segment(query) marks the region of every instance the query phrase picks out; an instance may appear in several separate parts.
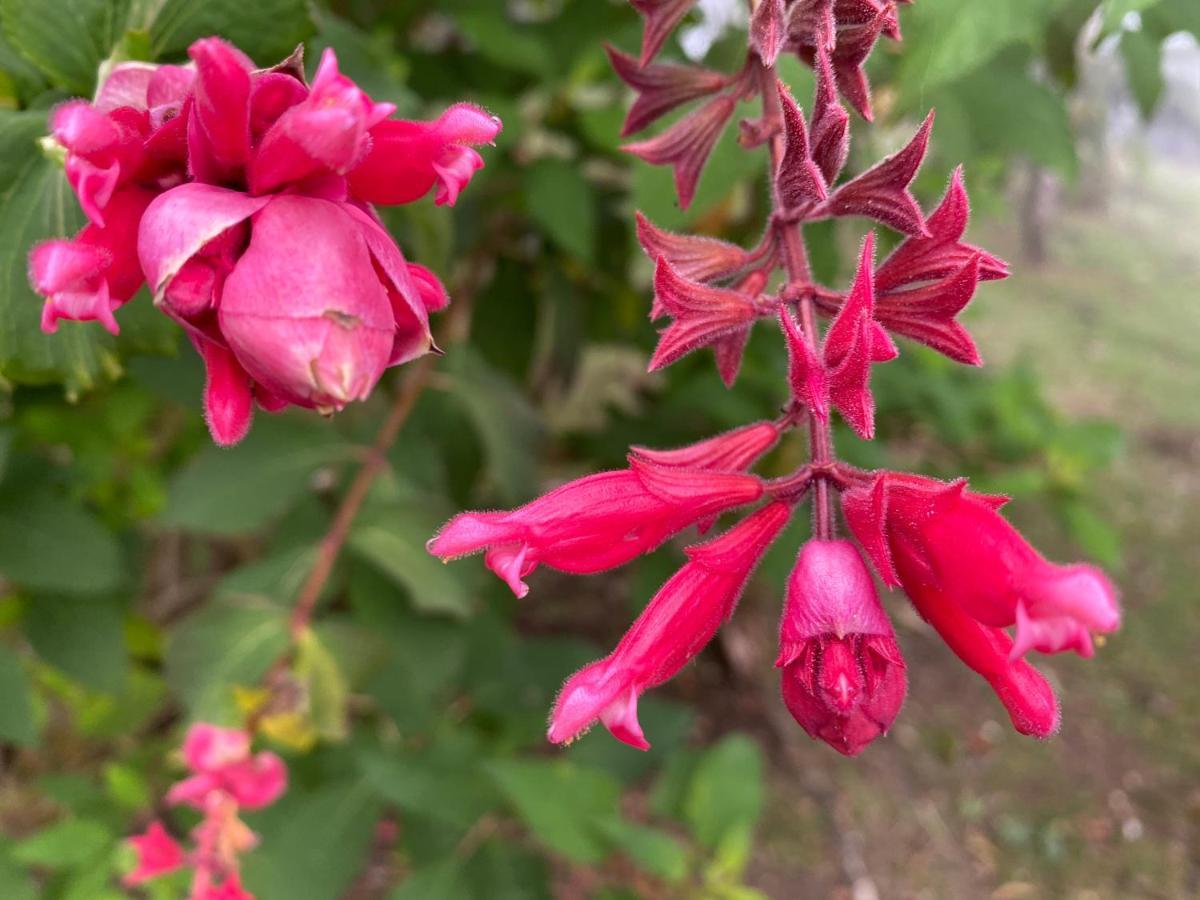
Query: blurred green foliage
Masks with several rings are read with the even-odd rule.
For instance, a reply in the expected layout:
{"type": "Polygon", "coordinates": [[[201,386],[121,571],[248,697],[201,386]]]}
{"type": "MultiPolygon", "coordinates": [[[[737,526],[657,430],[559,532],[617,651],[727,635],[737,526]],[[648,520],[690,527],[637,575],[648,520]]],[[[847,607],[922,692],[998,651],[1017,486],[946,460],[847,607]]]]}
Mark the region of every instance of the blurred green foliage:
{"type": "MultiPolygon", "coordinates": [[[[249,439],[231,451],[209,446],[199,411],[200,366],[143,294],[122,311],[122,337],[69,322],[53,338],[36,331],[40,304],[25,282],[25,254],[35,240],[72,231],[81,217],[56,163],[38,148],[49,106],[68,95],[91,93],[99,65],[115,58],[177,59],[194,37],[218,32],[267,65],[300,41],[337,48],[344,71],[406,115],[426,115],[459,98],[482,103],[506,124],[476,181],[453,212],[424,202],[385,214],[406,252],[475,297],[470,343],[454,345],[389,456],[288,674],[293,700],[261,718],[262,735],[288,756],[294,784],[279,805],[249,818],[263,845],[249,858],[248,885],[266,900],[340,897],[374,859],[378,821],[400,822],[400,838],[385,855],[398,898],[541,898],[572,868],[588,869],[591,895],[742,898],[757,896],[741,882],[764,797],[762,751],[744,734],[695,747],[690,708],[659,696],[642,704],[654,748],[640,756],[595,733],[562,754],[545,752],[542,730],[556,686],[577,666],[598,655],[670,569],[675,549],[635,566],[630,603],[539,579],[523,610],[475,563],[445,568],[424,553],[423,542],[458,507],[521,504],[551,480],[620,464],[629,444],[672,446],[773,413],[785,399],[783,348],[768,334],[755,335],[737,388],[723,389],[708,358],[689,358],[660,377],[647,377],[649,271],[631,232],[635,207],[659,223],[753,241],[765,217],[763,162],[727,137],[717,148],[689,214],[676,208],[669,172],[631,163],[617,149],[625,94],[608,69],[602,42],[635,47],[640,20],[623,2],[454,0],[438,3],[348,0],[315,9],[298,0],[237,3],[224,0],[0,0],[0,373],[9,391],[0,400],[0,732],[17,786],[1,803],[0,897],[96,900],[121,896],[116,879],[130,861],[119,841],[144,821],[178,770],[169,756],[185,720],[238,721],[263,700],[261,681],[288,643],[288,612],[343,490],[387,409],[387,390],[330,422],[307,416],[260,417],[249,439]]],[[[884,127],[858,141],[859,164],[907,118],[937,103],[934,151],[917,189],[932,202],[953,163],[966,160],[978,205],[995,205],[1007,166],[1023,157],[1070,175],[1077,167],[1065,93],[1073,81],[1074,41],[1096,2],[924,0],[903,12],[904,53],[880,52],[872,63],[884,127]]],[[[1088,503],[1092,485],[1120,448],[1120,433],[1108,423],[1066,421],[1047,404],[1029,369],[970,372],[908,345],[876,378],[881,440],[869,446],[840,431],[843,454],[862,465],[909,465],[937,475],[971,475],[979,487],[1041,501],[1089,556],[1116,563],[1116,538],[1088,503]]],[[[1135,9],[1146,27],[1121,39],[1137,98],[1148,109],[1157,95],[1157,40],[1188,22],[1189,4],[1106,0],[1102,23],[1112,31],[1135,9]]],[[[817,272],[839,282],[859,233],[842,224],[811,230],[817,272]]],[[[735,65],[745,35],[734,31],[711,50],[712,64],[735,65]]],[[[767,589],[779,592],[790,560],[764,565],[767,589]]],[[[179,897],[180,883],[150,886],[147,897],[179,897]]],[[[772,465],[786,472],[799,450],[785,445],[772,465]]],[[[789,69],[801,97],[812,79],[797,63],[789,69]]]]}

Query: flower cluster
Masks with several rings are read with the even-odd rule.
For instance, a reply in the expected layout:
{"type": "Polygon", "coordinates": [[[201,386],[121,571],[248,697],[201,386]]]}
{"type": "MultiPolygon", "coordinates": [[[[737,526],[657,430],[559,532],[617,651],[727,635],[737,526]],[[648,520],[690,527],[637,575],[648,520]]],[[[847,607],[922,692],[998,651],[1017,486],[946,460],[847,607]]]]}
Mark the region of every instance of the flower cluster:
{"type": "Polygon", "coordinates": [[[193,43],[186,66],[123,63],[114,67],[91,102],[73,100],[56,107],[51,116],[53,137],[65,151],[65,172],[90,222],[74,238],[43,242],[30,252],[30,279],[45,298],[42,329],[53,333],[61,319],[99,322],[112,333],[119,331],[114,312],[147,282],[158,308],[182,325],[208,369],[204,406],[211,434],[218,444],[234,444],[248,432],[255,403],[271,412],[293,404],[329,413],[369,394],[386,369],[434,350],[428,317],[449,303],[443,285],[430,270],[407,261],[374,212],[373,204],[407,204],[435,189],[437,204],[451,204],[484,162],[472,146],[491,142],[500,131],[500,121],[471,104],[455,104],[434,121],[392,120],[393,104],[375,102],[339,71],[334,52],[326,49],[310,86],[306,81],[300,52],[270,69],[258,69],[243,53],[216,37],[193,43]]]}
{"type": "Polygon", "coordinates": [[[486,564],[523,597],[526,577],[540,562],[571,574],[597,572],[629,561],[693,524],[705,531],[724,512],[760,505],[717,538],[687,548],[687,563],[660,589],[612,653],[568,678],[550,715],[549,740],[566,743],[600,720],[617,739],[643,749],[648,745],[636,713],[639,695],[672,677],[703,648],[733,611],[753,568],[805,497],[813,497],[813,537],[799,549],[785,595],[778,660],[783,701],[801,728],[846,755],[855,755],[890,728],[906,696],[905,662],[866,561],[888,587],[899,587],[962,661],[989,681],[1019,732],[1046,738],[1059,727],[1058,701],[1046,679],[1025,659],[1029,651],[1093,653],[1093,634],[1111,633],[1121,622],[1115,591],[1102,571],[1087,565],[1056,565],[1045,560],[998,512],[1005,499],[971,492],[964,481],[946,483],[906,473],[861,471],[836,459],[830,426],[834,410],[865,440],[875,436],[872,368],[899,355],[894,335],[920,342],[961,363],[981,364],[974,342],[956,318],[982,281],[1007,277],[1005,262],[963,240],[970,210],[961,170],[954,171],[941,203],[927,216],[909,189],[931,140],[932,112],[902,149],[854,177],[842,177],[849,146],[849,106],[868,121],[873,113],[863,63],[880,37],[900,39],[897,0],[754,0],[745,65],[734,75],[654,59],[693,0],[630,0],[646,21],[640,59],[609,48],[615,71],[638,94],[624,126],[629,135],[688,102],[703,101],[656,136],[625,146],[644,161],[673,166],[679,202],[688,206],[708,155],[740,102],[758,96],[762,114],[740,122],[740,143],[769,148],[773,211],[763,238],[752,250],[712,238],[666,232],[638,214],[638,240],[656,267],[651,320],[668,319],[650,363],[652,371],[708,346],[726,385],[734,384],[750,331],[760,319],[778,323],[789,354],[789,401],[778,420],[755,423],[678,450],[631,449],[629,470],[582,477],[512,512],[464,513],[449,521],[428,548],[445,559],[484,549],[486,564]],[[866,234],[853,282],[845,292],[815,281],[808,264],[803,225],[832,218],[867,218],[904,236],[886,260],[876,262],[874,232],[866,234]],[[811,459],[789,475],[764,480],[749,471],[786,431],[805,425],[811,459]],[[808,119],[776,73],[775,62],[788,51],[815,69],[815,94],[808,119]],[[838,506],[853,539],[837,537],[838,506]]]}
{"type": "Polygon", "coordinates": [[[189,900],[254,900],[241,884],[238,856],[255,846],[257,837],[239,818],[239,810],[259,810],[274,803],[286,790],[287,772],[282,760],[271,752],[250,753],[250,734],[240,729],[226,729],[207,724],[194,724],[187,734],[181,751],[191,775],[174,785],[166,795],[167,804],[188,806],[200,812],[203,818],[193,831],[194,847],[189,852],[172,837],[160,821],[153,821],[144,833],[128,840],[137,857],[136,867],[123,879],[129,887],[186,867],[194,870],[189,900]]]}

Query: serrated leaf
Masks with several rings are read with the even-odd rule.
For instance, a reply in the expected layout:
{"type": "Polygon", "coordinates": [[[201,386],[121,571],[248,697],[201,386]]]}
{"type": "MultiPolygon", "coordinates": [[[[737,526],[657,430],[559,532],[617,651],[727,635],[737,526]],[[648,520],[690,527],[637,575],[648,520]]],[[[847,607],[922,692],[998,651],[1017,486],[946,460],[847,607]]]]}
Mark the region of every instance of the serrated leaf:
{"type": "Polygon", "coordinates": [[[159,524],[206,533],[235,534],[258,530],[282,514],[309,488],[309,477],[319,467],[350,455],[350,449],[326,423],[292,417],[259,417],[246,440],[234,448],[205,447],[173,480],[159,524]]]}
{"type": "Polygon", "coordinates": [[[546,159],[536,163],[526,171],[524,192],[529,213],[533,220],[544,229],[551,239],[563,249],[588,263],[593,260],[596,225],[595,201],[591,187],[581,173],[579,166],[562,160],[546,159]]]}
{"type": "Polygon", "coordinates": [[[0,0],[0,15],[5,35],[14,47],[58,86],[81,96],[90,96],[93,92],[100,63],[105,60],[124,31],[130,5],[129,0],[39,0],[35,3],[24,0],[0,0]]]}
{"type": "Polygon", "coordinates": [[[262,598],[218,598],[184,620],[170,635],[165,652],[166,678],[174,693],[184,701],[192,718],[217,722],[231,721],[237,714],[233,687],[256,685],[288,644],[288,619],[286,610],[262,598]]]}
{"type": "Polygon", "coordinates": [[[581,863],[597,864],[608,854],[610,842],[603,832],[603,823],[611,822],[616,814],[620,791],[618,783],[605,773],[576,766],[568,761],[502,760],[487,765],[487,771],[534,835],[549,848],[581,863]]]}
{"type": "Polygon", "coordinates": [[[684,803],[684,814],[697,840],[711,848],[717,848],[728,834],[751,828],[760,814],[763,801],[762,762],[761,751],[751,739],[743,735],[731,735],[704,753],[694,771],[684,803]]]}
{"type": "Polygon", "coordinates": [[[37,733],[33,710],[32,695],[33,690],[31,681],[16,653],[6,644],[0,642],[0,739],[29,747],[36,743],[37,733]]]}
{"type": "Polygon", "coordinates": [[[239,0],[165,0],[157,9],[149,23],[135,23],[143,27],[148,26],[152,54],[157,58],[181,56],[193,41],[209,35],[219,35],[237,46],[262,66],[270,66],[284,58],[312,32],[306,0],[256,0],[252,4],[239,0]]]}
{"type": "Polygon", "coordinates": [[[427,552],[425,544],[443,522],[439,515],[411,505],[391,504],[372,509],[355,523],[347,545],[355,555],[407,590],[414,608],[424,612],[443,613],[459,617],[467,615],[473,607],[472,575],[458,568],[447,566],[427,552]]]}
{"type": "Polygon", "coordinates": [[[6,491],[0,510],[0,574],[10,581],[29,589],[68,593],[94,594],[112,591],[120,584],[123,574],[123,565],[119,546],[113,534],[84,509],[54,494],[48,485],[28,485],[26,489],[6,491]]]}

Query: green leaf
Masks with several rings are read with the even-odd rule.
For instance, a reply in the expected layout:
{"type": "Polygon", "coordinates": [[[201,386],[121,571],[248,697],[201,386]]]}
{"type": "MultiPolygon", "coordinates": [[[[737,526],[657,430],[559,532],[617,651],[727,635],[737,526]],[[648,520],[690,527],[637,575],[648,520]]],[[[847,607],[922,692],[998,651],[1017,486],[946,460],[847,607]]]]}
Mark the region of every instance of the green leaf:
{"type": "Polygon", "coordinates": [[[543,428],[540,418],[519,388],[475,354],[463,347],[457,349],[450,359],[448,368],[455,374],[454,396],[462,404],[478,432],[487,456],[488,472],[503,496],[510,501],[525,500],[535,493],[538,485],[537,462],[543,438],[543,428]]]}
{"type": "Polygon", "coordinates": [[[490,61],[507,68],[544,78],[554,71],[553,58],[549,46],[537,37],[537,29],[526,26],[518,28],[501,9],[485,9],[477,6],[471,9],[455,13],[454,18],[462,32],[474,42],[473,51],[490,61]]]}
{"type": "Polygon", "coordinates": [[[256,685],[288,645],[288,624],[286,610],[261,598],[218,598],[187,618],[170,634],[165,652],[166,675],[169,686],[185,703],[193,719],[230,722],[238,713],[231,693],[234,686],[256,685]]]}
{"type": "Polygon", "coordinates": [[[33,746],[37,739],[37,730],[34,718],[32,698],[33,690],[31,682],[18,656],[8,644],[0,643],[0,738],[25,746],[33,746]]]}
{"type": "Polygon", "coordinates": [[[23,869],[12,861],[5,855],[0,855],[0,895],[7,900],[37,900],[38,892],[33,880],[23,869]]]}
{"type": "Polygon", "coordinates": [[[6,36],[13,46],[59,86],[79,95],[90,96],[93,92],[100,63],[105,60],[123,32],[130,5],[129,0],[40,0],[34,4],[26,0],[0,0],[0,16],[6,36]]]}
{"type": "Polygon", "coordinates": [[[578,164],[554,159],[545,159],[537,162],[526,171],[524,192],[528,209],[531,216],[560,247],[587,262],[593,261],[596,225],[595,203],[591,187],[582,175],[578,164]]]}
{"type": "Polygon", "coordinates": [[[238,0],[164,0],[154,13],[150,22],[134,23],[143,27],[148,26],[151,50],[155,58],[182,56],[191,43],[202,36],[219,35],[239,47],[260,65],[269,66],[283,59],[312,32],[306,0],[259,0],[249,3],[238,0]]]}
{"type": "Polygon", "coordinates": [[[287,511],[309,488],[309,478],[318,467],[348,456],[350,449],[327,424],[297,418],[260,416],[247,439],[234,448],[206,447],[173,479],[165,508],[160,518],[160,525],[208,533],[235,534],[256,531],[287,511]]]}
{"type": "Polygon", "coordinates": [[[456,856],[453,856],[415,870],[390,894],[389,900],[460,900],[466,895],[466,877],[461,859],[456,856]]]}
{"type": "Polygon", "coordinates": [[[685,817],[697,839],[710,848],[717,848],[729,833],[749,831],[757,820],[763,804],[762,761],[760,749],[750,738],[742,735],[730,735],[706,752],[697,764],[684,804],[685,817]]]}
{"type": "Polygon", "coordinates": [[[244,859],[247,886],[256,896],[287,898],[291,900],[326,900],[340,896],[363,866],[379,813],[379,803],[363,781],[330,781],[314,792],[293,788],[275,804],[261,813],[247,817],[247,822],[261,837],[260,845],[244,859]]]}
{"type": "Polygon", "coordinates": [[[1124,31],[1120,38],[1120,49],[1130,87],[1144,119],[1149,120],[1152,116],[1164,89],[1162,70],[1161,40],[1150,34],[1144,29],[1133,31],[1124,31]]]}
{"type": "Polygon", "coordinates": [[[483,900],[551,900],[546,861],[539,855],[523,848],[514,842],[496,839],[485,842],[466,866],[467,876],[472,889],[469,896],[483,900]]]}
{"type": "Polygon", "coordinates": [[[0,506],[0,572],[9,580],[32,590],[91,594],[112,591],[120,584],[123,574],[121,554],[114,535],[84,509],[55,495],[48,484],[20,485],[17,490],[5,491],[4,501],[0,506]]]}
{"type": "Polygon", "coordinates": [[[109,599],[60,596],[37,596],[28,607],[23,624],[26,635],[41,658],[90,689],[112,694],[121,689],[127,673],[128,663],[123,631],[123,610],[109,599]]]}
{"type": "Polygon", "coordinates": [[[480,759],[474,748],[464,744],[443,741],[420,753],[369,750],[360,753],[358,761],[364,776],[379,794],[405,811],[458,827],[464,830],[497,804],[499,799],[494,788],[484,777],[479,769],[480,759]]]}
{"type": "Polygon", "coordinates": [[[17,844],[12,850],[12,859],[27,866],[44,866],[50,868],[71,868],[93,863],[98,856],[109,849],[115,837],[102,823],[86,819],[65,818],[17,844]]]}
{"type": "Polygon", "coordinates": [[[446,565],[428,553],[424,546],[445,519],[425,508],[396,504],[377,507],[362,515],[355,524],[348,542],[351,552],[406,589],[415,608],[424,612],[441,613],[462,617],[469,613],[474,603],[472,583],[476,580],[470,570],[446,565]]]}
{"type": "Polygon", "coordinates": [[[294,674],[306,688],[309,701],[309,716],[316,731],[321,737],[330,740],[344,740],[348,734],[348,710],[349,688],[336,660],[320,639],[315,631],[309,630],[302,635],[297,644],[294,674]]]}
{"type": "Polygon", "coordinates": [[[486,768],[501,791],[513,805],[520,817],[541,842],[551,849],[581,863],[598,863],[608,854],[609,842],[602,833],[602,824],[615,818],[620,786],[607,774],[578,767],[567,761],[508,760],[493,762],[486,768]]]}
{"type": "Polygon", "coordinates": [[[676,839],[663,831],[630,823],[620,819],[614,819],[602,824],[602,831],[643,870],[671,882],[678,882],[687,876],[688,869],[688,854],[686,848],[676,839]]]}

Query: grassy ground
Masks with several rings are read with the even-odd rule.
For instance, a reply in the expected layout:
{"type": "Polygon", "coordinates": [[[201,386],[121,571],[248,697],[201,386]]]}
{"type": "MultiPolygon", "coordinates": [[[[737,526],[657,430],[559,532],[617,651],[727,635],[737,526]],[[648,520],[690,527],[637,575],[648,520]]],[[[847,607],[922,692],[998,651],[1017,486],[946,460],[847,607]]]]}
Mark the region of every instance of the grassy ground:
{"type": "MultiPolygon", "coordinates": [[[[1065,722],[1061,736],[1044,744],[1012,734],[997,703],[913,616],[900,624],[911,680],[909,700],[892,737],[853,761],[844,761],[785,725],[778,729],[776,797],[764,826],[753,881],[773,898],[990,898],[1008,900],[1200,897],[1200,688],[1195,675],[1200,648],[1200,554],[1200,189],[1200,177],[1161,170],[1118,192],[1106,210],[1066,209],[1053,232],[1050,263],[1034,270],[1020,263],[1014,235],[996,225],[987,243],[1014,261],[1016,277],[983,291],[970,321],[990,363],[1030,358],[1056,402],[1069,412],[1118,418],[1127,430],[1128,451],[1099,491],[1123,538],[1122,585],[1127,624],[1090,662],[1061,655],[1039,663],[1063,694],[1065,722]]],[[[758,626],[747,618],[734,621],[747,633],[758,626]]]]}

